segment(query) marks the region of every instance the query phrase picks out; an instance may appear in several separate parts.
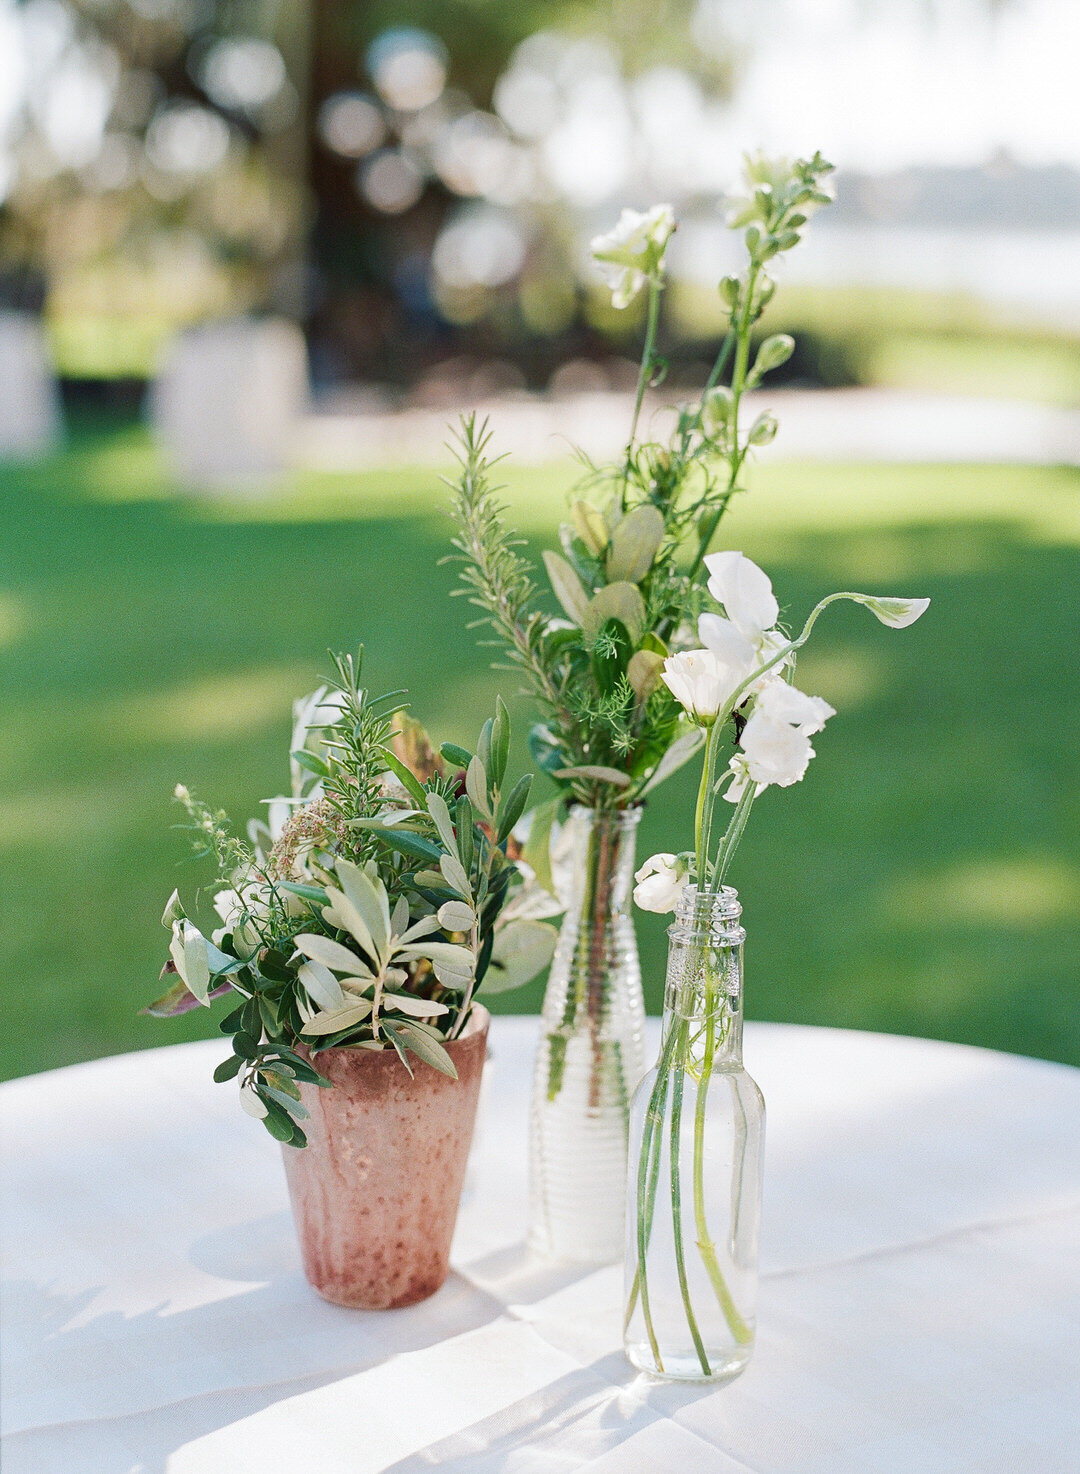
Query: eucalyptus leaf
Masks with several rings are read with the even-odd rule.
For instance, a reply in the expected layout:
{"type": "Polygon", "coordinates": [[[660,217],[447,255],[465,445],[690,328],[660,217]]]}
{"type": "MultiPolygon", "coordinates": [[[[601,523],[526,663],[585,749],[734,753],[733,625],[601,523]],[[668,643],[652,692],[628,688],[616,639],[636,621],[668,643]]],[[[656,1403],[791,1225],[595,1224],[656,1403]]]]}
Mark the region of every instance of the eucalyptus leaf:
{"type": "Polygon", "coordinates": [[[588,594],[579,576],[567,561],[558,554],[546,549],[543,553],[543,560],[555,596],[569,618],[577,625],[583,624],[589,600],[588,594]]]}
{"type": "Polygon", "coordinates": [[[639,703],[644,703],[659,683],[664,664],[664,657],[653,650],[640,649],[631,656],[627,666],[626,675],[639,703]]]}
{"type": "Polygon", "coordinates": [[[644,578],[651,568],[665,532],[664,518],[660,510],[649,502],[633,508],[619,523],[612,534],[606,561],[606,574],[611,583],[626,581],[637,584],[644,578]]]}
{"type": "Polygon", "coordinates": [[[511,990],[526,984],[550,963],[558,937],[558,929],[547,922],[520,919],[511,921],[496,931],[491,957],[484,978],[482,992],[491,994],[511,990]]]}
{"type": "Polygon", "coordinates": [[[624,625],[635,643],[639,641],[645,628],[646,612],[643,598],[635,584],[627,581],[617,581],[600,588],[589,602],[581,622],[583,631],[588,640],[594,641],[608,618],[618,619],[624,625]]]}
{"type": "Polygon", "coordinates": [[[626,773],[604,765],[582,765],[561,769],[555,773],[555,777],[570,780],[605,782],[621,788],[628,787],[631,781],[626,773]]]}

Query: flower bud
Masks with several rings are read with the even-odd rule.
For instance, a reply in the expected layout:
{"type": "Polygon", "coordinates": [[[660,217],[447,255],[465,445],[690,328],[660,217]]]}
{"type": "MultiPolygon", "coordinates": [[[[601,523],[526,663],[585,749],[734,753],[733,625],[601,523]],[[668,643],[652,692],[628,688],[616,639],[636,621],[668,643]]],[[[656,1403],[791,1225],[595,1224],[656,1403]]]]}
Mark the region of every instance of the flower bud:
{"type": "Polygon", "coordinates": [[[751,377],[755,382],[759,381],[765,374],[786,362],[791,356],[795,347],[794,339],[789,334],[775,334],[763,341],[756,358],[751,377]]]}
{"type": "Polygon", "coordinates": [[[756,446],[765,446],[774,440],[778,430],[778,422],[774,414],[767,411],[757,417],[750,429],[749,436],[749,443],[756,446]]]}
{"type": "Polygon", "coordinates": [[[738,276],[726,275],[719,283],[718,290],[722,300],[733,310],[737,307],[740,298],[741,286],[738,276]]]}
{"type": "Polygon", "coordinates": [[[708,432],[714,436],[720,435],[731,420],[734,403],[734,397],[730,388],[723,386],[717,386],[707,392],[703,405],[703,421],[708,432]]]}

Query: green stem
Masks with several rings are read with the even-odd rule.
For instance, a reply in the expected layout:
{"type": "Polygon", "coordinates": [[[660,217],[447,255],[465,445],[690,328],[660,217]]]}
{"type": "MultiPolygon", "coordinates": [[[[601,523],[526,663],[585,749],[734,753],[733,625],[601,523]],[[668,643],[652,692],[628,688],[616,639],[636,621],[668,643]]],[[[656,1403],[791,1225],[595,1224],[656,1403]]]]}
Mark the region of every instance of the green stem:
{"type": "Polygon", "coordinates": [[[713,807],[712,788],[715,781],[715,771],[721,726],[715,722],[707,731],[705,754],[695,813],[695,849],[697,873],[696,877],[699,895],[705,894],[708,886],[707,862],[713,807]]]}
{"type": "Polygon", "coordinates": [[[662,1126],[669,1072],[676,1042],[675,1033],[673,1029],[665,1041],[657,1068],[657,1076],[645,1116],[638,1166],[636,1233],[637,1245],[637,1263],[635,1277],[625,1315],[625,1325],[629,1324],[639,1292],[648,1337],[658,1372],[664,1370],[651,1314],[647,1273],[647,1252],[651,1233],[658,1177],[661,1146],[660,1130],[662,1126]]]}
{"type": "Polygon", "coordinates": [[[757,785],[749,780],[740,798],[727,828],[719,843],[713,873],[715,887],[718,892],[723,881],[728,867],[744,831],[752,804],[756,795],[757,785]]]}
{"type": "Polygon", "coordinates": [[[646,389],[652,372],[654,351],[658,325],[660,294],[663,284],[658,274],[652,274],[648,280],[648,303],[646,333],[638,379],[623,481],[624,493],[629,471],[630,458],[636,436],[638,422],[646,389]]]}
{"type": "Polygon", "coordinates": [[[716,1045],[715,1023],[718,1004],[715,979],[711,969],[706,968],[705,1000],[706,1022],[704,1058],[697,1089],[694,1126],[693,1185],[694,1210],[697,1245],[718,1302],[736,1342],[746,1345],[752,1338],[752,1332],[739,1313],[723,1275],[713,1241],[708,1231],[704,1187],[704,1149],[707,1099],[716,1045]]]}
{"type": "Polygon", "coordinates": [[[669,1142],[673,1233],[677,1273],[686,1319],[703,1374],[707,1378],[711,1373],[711,1366],[701,1337],[691,1299],[686,1269],[683,1239],[680,1165],[681,1121],[686,1049],[687,1023],[681,1018],[677,1028],[679,1044],[672,1085],[672,1101],[669,1142]]]}

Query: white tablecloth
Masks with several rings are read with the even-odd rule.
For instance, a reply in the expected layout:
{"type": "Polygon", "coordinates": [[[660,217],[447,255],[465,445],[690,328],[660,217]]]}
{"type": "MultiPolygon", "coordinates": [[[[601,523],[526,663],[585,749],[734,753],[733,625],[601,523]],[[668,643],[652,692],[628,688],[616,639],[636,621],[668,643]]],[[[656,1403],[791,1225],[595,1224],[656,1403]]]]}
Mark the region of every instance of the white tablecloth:
{"type": "Polygon", "coordinates": [[[4,1086],[6,1263],[4,1297],[6,1474],[420,1474],[433,1468],[471,1474],[748,1474],[1076,1474],[1080,1466],[1080,1071],[984,1051],[904,1038],[774,1025],[748,1025],[745,1056],[769,1103],[762,1287],[757,1355],[744,1377],[724,1389],[662,1386],[634,1373],[619,1352],[620,1269],[568,1269],[531,1262],[524,1252],[525,1120],[536,1019],[499,1018],[450,1281],[434,1299],[408,1310],[369,1315],[325,1305],[305,1286],[293,1237],[278,1147],[209,1076],[222,1044],[194,1044],[107,1059],[4,1086]]]}

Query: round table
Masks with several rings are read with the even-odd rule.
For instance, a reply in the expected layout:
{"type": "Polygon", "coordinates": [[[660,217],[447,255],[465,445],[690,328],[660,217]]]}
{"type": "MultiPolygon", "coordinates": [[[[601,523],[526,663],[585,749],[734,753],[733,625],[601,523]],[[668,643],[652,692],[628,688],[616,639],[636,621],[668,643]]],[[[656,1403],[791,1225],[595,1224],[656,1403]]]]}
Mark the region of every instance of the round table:
{"type": "Polygon", "coordinates": [[[222,1043],[184,1045],[102,1060],[5,1085],[4,1474],[419,1474],[434,1468],[472,1474],[748,1474],[1077,1474],[1080,1453],[1080,1072],[1052,1064],[918,1039],[779,1025],[748,1024],[745,1057],[769,1104],[762,1280],[757,1354],[745,1376],[726,1388],[663,1385],[634,1373],[619,1351],[621,1268],[588,1270],[533,1261],[523,1250],[527,1101],[537,1020],[498,1017],[449,1283],[427,1303],[402,1311],[364,1314],[323,1304],[302,1277],[277,1145],[237,1107],[235,1089],[210,1082],[222,1043]]]}

